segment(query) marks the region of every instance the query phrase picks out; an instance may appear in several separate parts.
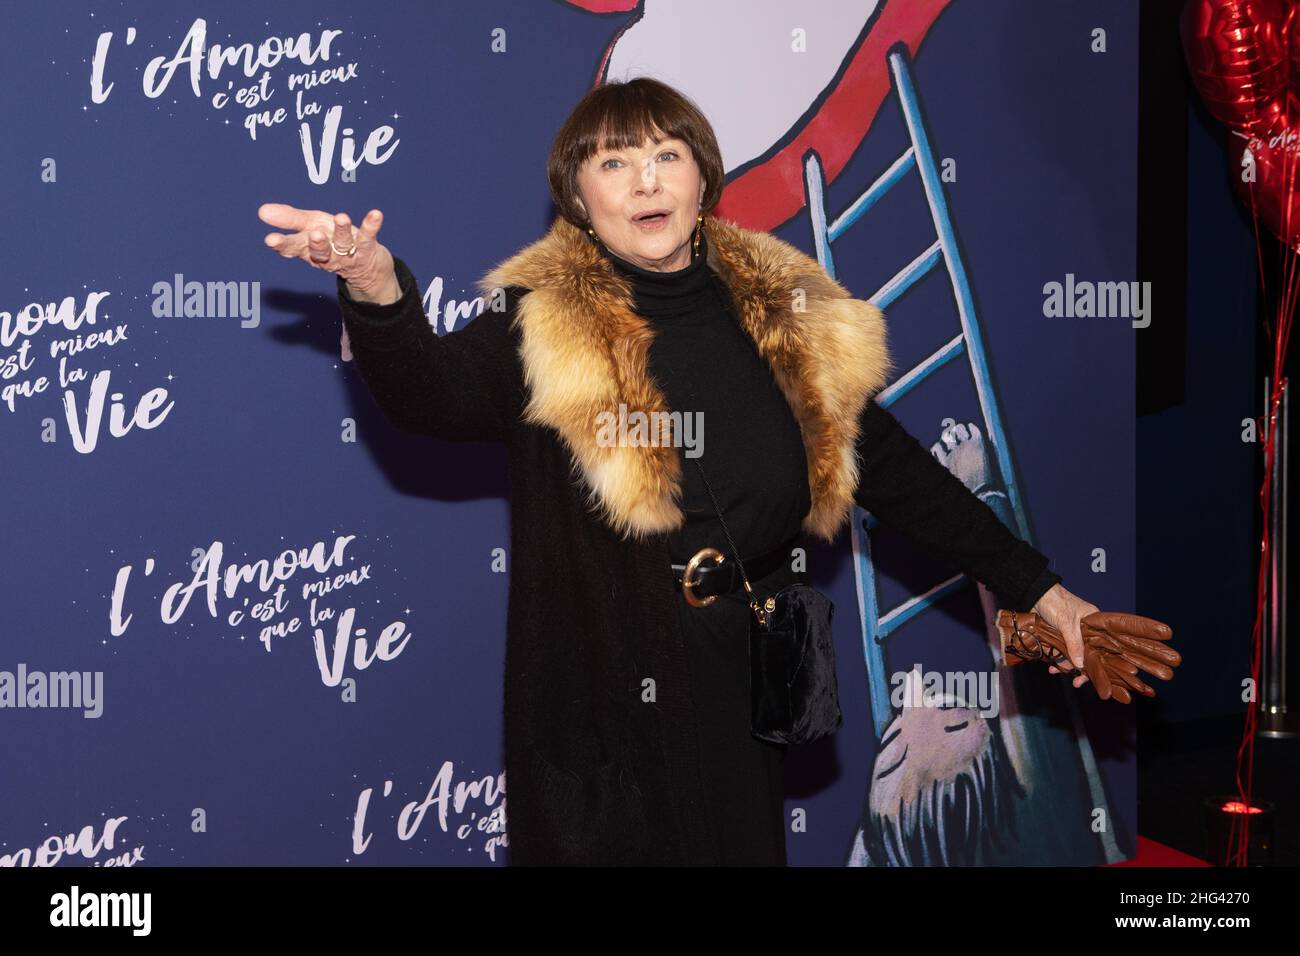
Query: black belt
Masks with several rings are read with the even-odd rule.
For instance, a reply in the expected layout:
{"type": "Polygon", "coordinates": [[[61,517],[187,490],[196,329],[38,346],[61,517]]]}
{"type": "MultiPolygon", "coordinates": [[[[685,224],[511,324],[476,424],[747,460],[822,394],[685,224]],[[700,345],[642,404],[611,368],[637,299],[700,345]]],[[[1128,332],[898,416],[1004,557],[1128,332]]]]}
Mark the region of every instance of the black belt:
{"type": "MultiPolygon", "coordinates": [[[[720,563],[706,558],[698,564],[693,576],[694,586],[690,589],[695,598],[707,598],[743,589],[743,578],[739,566],[731,556],[723,553],[724,559],[720,563]]],[[[796,539],[792,539],[781,546],[752,558],[743,559],[744,568],[751,584],[760,580],[775,571],[788,561],[796,539]]],[[[685,593],[682,586],[686,564],[671,564],[675,584],[679,592],[685,593]]]]}

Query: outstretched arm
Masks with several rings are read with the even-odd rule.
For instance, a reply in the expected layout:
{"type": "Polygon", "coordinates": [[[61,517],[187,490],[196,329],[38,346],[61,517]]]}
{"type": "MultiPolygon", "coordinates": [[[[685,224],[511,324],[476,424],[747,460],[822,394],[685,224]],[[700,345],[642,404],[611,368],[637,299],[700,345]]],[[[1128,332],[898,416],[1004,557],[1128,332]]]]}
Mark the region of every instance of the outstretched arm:
{"type": "Polygon", "coordinates": [[[860,418],[861,432],[857,448],[861,459],[857,503],[887,525],[896,528],[916,544],[987,586],[998,598],[1003,607],[1019,611],[1028,611],[1062,578],[1048,568],[1048,558],[1018,537],[997,518],[996,514],[912,436],[890,412],[871,399],[860,418]]]}
{"type": "MultiPolygon", "coordinates": [[[[872,399],[863,411],[858,449],[861,460],[861,473],[856,503],[927,550],[989,587],[1004,607],[1016,611],[1033,611],[1061,631],[1075,665],[1082,670],[1084,655],[1080,621],[1099,608],[1069,592],[1061,583],[1062,577],[1048,568],[1048,558],[1005,527],[996,514],[900,425],[895,417],[872,399]]],[[[1089,679],[1081,674],[1072,681],[1077,688],[1089,679]]]]}
{"type": "Polygon", "coordinates": [[[517,350],[517,333],[510,325],[521,289],[508,289],[506,310],[485,311],[462,328],[439,337],[425,315],[418,282],[405,262],[394,256],[394,267],[401,290],[401,299],[387,305],[354,301],[343,278],[337,278],[338,299],[356,367],[385,416],[400,430],[454,441],[504,440],[519,421],[523,411],[525,390],[517,350]]]}

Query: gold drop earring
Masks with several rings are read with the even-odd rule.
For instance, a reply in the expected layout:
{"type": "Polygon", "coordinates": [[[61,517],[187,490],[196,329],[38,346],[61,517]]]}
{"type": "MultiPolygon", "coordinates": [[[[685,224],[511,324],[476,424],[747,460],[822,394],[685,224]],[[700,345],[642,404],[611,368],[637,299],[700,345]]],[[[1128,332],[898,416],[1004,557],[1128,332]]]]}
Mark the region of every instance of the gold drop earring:
{"type": "Polygon", "coordinates": [[[693,252],[692,259],[698,258],[698,251],[699,243],[703,230],[703,215],[701,212],[697,217],[697,227],[695,236],[693,242],[693,252]]]}

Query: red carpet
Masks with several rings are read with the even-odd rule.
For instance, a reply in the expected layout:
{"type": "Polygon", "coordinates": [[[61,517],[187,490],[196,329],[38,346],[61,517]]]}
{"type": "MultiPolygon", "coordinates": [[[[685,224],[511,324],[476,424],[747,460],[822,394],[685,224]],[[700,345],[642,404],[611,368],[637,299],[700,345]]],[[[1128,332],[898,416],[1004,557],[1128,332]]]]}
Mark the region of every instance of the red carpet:
{"type": "Polygon", "coordinates": [[[1127,866],[1146,867],[1210,867],[1209,863],[1149,839],[1139,836],[1137,841],[1136,856],[1130,860],[1109,865],[1121,867],[1127,866]]]}

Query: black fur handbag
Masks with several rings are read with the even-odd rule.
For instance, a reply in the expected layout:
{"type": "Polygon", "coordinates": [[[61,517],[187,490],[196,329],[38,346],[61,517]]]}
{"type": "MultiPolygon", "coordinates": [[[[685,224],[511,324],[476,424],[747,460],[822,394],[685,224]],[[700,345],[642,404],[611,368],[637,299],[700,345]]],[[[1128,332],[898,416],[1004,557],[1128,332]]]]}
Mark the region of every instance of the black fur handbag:
{"type": "Polygon", "coordinates": [[[832,635],[833,603],[824,594],[805,584],[790,584],[759,604],[739,558],[740,553],[723,519],[720,508],[697,457],[695,461],[737,563],[753,614],[750,624],[749,645],[751,704],[751,735],[761,740],[779,744],[806,744],[836,732],[844,720],[839,706],[832,635]]]}

